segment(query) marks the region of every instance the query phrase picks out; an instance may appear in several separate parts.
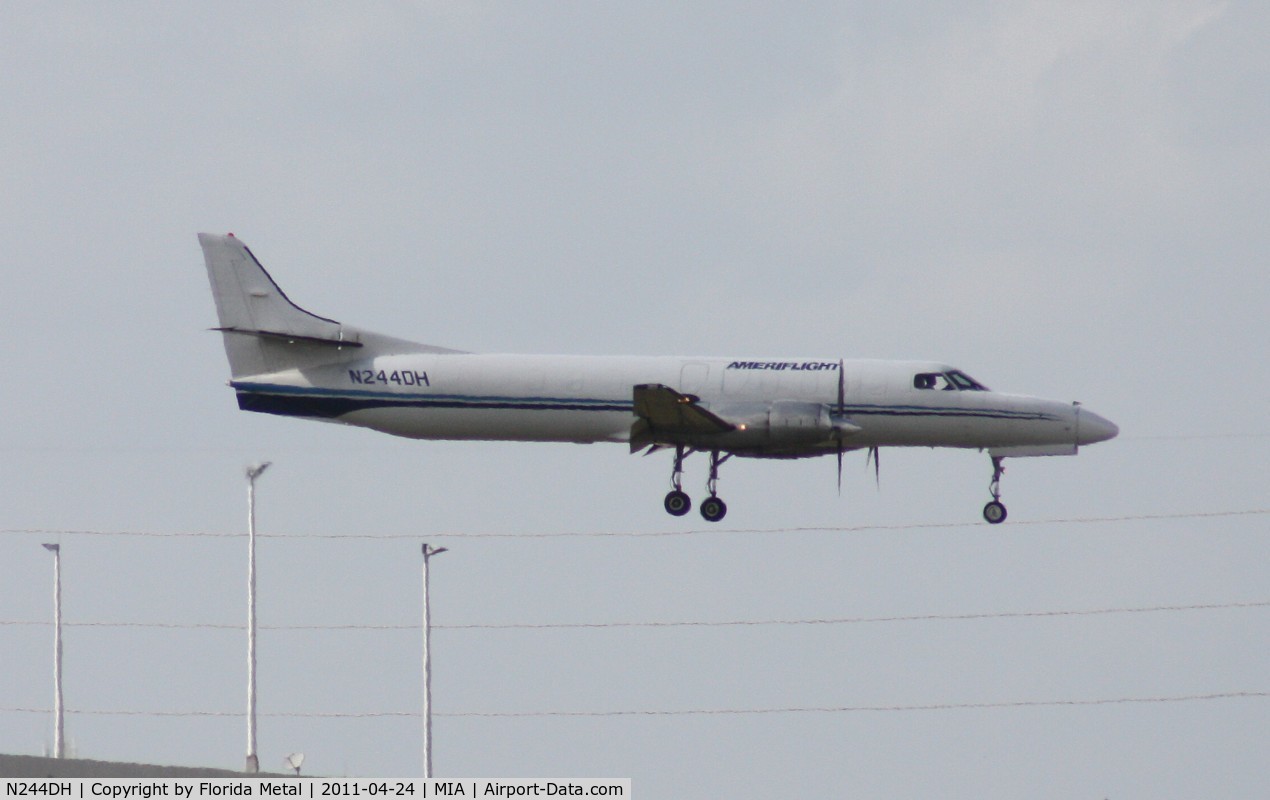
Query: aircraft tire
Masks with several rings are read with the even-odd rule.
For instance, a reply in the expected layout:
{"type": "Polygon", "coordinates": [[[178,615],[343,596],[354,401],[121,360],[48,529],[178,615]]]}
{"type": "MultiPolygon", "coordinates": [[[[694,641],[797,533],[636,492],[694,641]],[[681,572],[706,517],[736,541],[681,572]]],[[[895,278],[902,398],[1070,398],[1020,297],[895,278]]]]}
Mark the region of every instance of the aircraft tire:
{"type": "Polygon", "coordinates": [[[670,514],[674,516],[682,516],[688,513],[691,508],[691,500],[687,494],[678,490],[674,490],[667,494],[664,501],[665,510],[670,514]]]}
{"type": "Polygon", "coordinates": [[[1007,510],[1005,506],[998,501],[992,501],[985,505],[983,512],[984,519],[991,524],[998,524],[1004,521],[1007,517],[1007,510]]]}
{"type": "Polygon", "coordinates": [[[722,500],[717,497],[709,497],[701,503],[700,511],[703,518],[707,521],[712,522],[716,522],[720,520],[726,515],[727,509],[726,505],[722,500]]]}

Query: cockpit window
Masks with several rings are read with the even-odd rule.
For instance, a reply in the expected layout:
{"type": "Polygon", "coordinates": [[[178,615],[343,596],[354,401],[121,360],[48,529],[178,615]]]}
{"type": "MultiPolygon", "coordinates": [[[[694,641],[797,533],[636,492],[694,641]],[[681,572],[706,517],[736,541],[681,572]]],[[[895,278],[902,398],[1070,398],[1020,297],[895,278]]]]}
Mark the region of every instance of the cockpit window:
{"type": "Polygon", "coordinates": [[[961,371],[954,370],[945,374],[960,390],[987,391],[987,388],[970,377],[961,371]]]}
{"type": "Polygon", "coordinates": [[[919,373],[914,376],[913,384],[916,389],[941,390],[987,391],[987,388],[959,370],[953,370],[945,373],[919,373]]]}

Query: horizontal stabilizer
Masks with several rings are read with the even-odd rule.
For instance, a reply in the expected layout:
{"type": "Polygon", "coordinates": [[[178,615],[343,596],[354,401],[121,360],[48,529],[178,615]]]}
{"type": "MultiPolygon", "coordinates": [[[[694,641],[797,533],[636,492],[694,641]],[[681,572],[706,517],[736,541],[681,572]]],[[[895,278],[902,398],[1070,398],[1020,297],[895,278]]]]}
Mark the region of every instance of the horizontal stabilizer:
{"type": "Polygon", "coordinates": [[[220,332],[275,339],[291,344],[310,344],[324,346],[347,347],[363,347],[362,343],[358,341],[355,334],[344,338],[350,332],[346,329],[341,329],[339,337],[335,338],[308,336],[276,331],[243,329],[231,327],[219,327],[211,329],[220,332]]]}

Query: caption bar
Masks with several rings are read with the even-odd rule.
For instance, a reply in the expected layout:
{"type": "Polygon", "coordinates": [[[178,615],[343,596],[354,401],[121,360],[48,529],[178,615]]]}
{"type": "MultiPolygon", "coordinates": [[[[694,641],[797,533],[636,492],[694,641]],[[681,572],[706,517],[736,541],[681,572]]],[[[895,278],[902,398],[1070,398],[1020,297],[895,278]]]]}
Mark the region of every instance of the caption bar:
{"type": "Polygon", "coordinates": [[[261,797],[339,798],[412,798],[467,798],[587,797],[631,798],[631,780],[519,780],[513,779],[391,780],[298,778],[244,778],[196,779],[192,778],[114,779],[6,779],[0,782],[0,798],[67,798],[71,800],[152,800],[156,798],[187,798],[191,800],[208,800],[214,798],[261,797]]]}

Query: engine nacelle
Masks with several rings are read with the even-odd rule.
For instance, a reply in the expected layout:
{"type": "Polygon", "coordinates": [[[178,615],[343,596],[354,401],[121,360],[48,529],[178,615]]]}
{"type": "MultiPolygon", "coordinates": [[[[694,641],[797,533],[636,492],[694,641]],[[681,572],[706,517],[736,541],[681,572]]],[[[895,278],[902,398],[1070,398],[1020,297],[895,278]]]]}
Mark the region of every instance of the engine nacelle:
{"type": "Polygon", "coordinates": [[[833,429],[829,408],[824,404],[795,401],[776,401],[771,406],[768,417],[769,434],[774,444],[819,442],[829,437],[833,429]]]}
{"type": "Polygon", "coordinates": [[[737,427],[724,436],[728,449],[741,450],[752,448],[759,450],[795,447],[819,444],[833,436],[834,428],[829,407],[825,404],[800,401],[780,401],[769,403],[717,408],[716,413],[737,427]]]}

